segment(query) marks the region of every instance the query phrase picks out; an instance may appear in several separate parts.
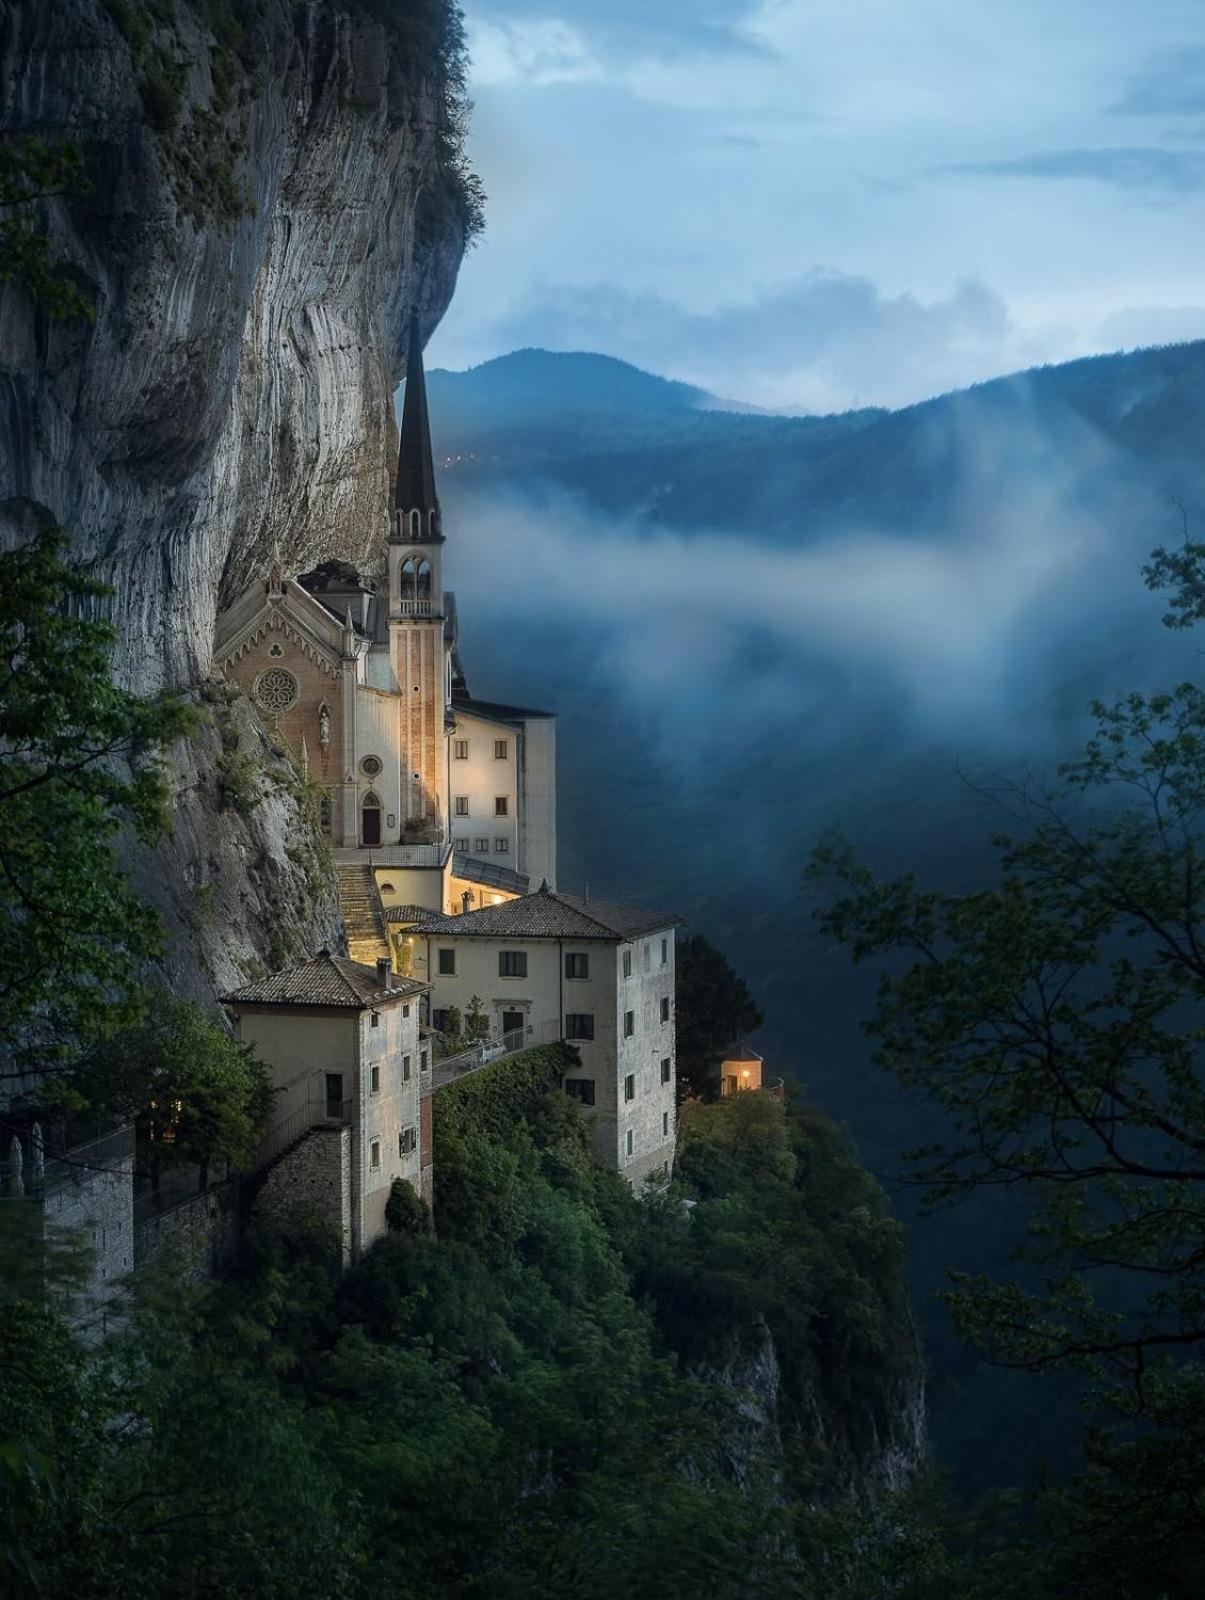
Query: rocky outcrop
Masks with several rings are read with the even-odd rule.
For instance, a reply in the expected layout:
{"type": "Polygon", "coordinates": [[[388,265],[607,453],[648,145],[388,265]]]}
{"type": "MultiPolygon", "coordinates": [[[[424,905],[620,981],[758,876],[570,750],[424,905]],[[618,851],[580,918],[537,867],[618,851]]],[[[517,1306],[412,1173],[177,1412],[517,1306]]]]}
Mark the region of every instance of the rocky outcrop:
{"type": "MultiPolygon", "coordinates": [[[[90,189],[43,202],[45,232],[93,306],[93,319],[48,320],[17,283],[0,284],[0,541],[14,543],[47,517],[66,528],[78,561],[113,586],[121,678],[140,690],[199,683],[209,671],[215,611],[278,554],[292,573],[335,555],[367,561],[380,550],[395,441],[390,399],[403,370],[411,308],[428,334],[450,299],[467,227],[432,20],[444,14],[443,0],[394,9],[428,24],[426,37],[375,21],[363,0],[0,0],[0,114],[6,134],[71,139],[80,147],[90,189]]],[[[134,871],[174,933],[168,973],[176,988],[203,993],[279,958],[343,939],[332,879],[295,858],[313,845],[312,819],[286,784],[243,812],[216,799],[224,733],[216,724],[177,754],[179,795],[172,841],[134,871]]],[[[244,706],[243,742],[268,740],[244,706]]]]}
{"type": "Polygon", "coordinates": [[[140,687],[194,681],[207,670],[218,595],[241,587],[277,547],[294,572],[336,553],[360,560],[380,538],[393,446],[389,399],[402,373],[409,309],[416,305],[428,333],[448,303],[464,241],[453,206],[439,203],[449,184],[437,131],[438,84],[387,29],[348,0],[267,0],[261,5],[216,7],[204,1],[0,0],[1,113],[6,131],[77,140],[92,191],[49,201],[45,218],[58,255],[73,266],[96,311],[93,322],[49,323],[14,284],[0,289],[0,537],[17,538],[33,518],[49,514],[68,530],[80,558],[115,587],[124,677],[140,687]],[[220,46],[206,17],[246,13],[240,49],[220,46]]]}

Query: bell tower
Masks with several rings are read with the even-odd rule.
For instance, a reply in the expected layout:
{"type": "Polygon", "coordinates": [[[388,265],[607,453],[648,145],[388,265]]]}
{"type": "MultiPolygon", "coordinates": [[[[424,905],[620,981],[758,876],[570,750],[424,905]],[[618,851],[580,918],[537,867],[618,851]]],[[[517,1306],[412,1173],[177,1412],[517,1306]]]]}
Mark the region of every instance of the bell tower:
{"type": "Polygon", "coordinates": [[[402,701],[399,709],[403,821],[412,837],[425,831],[442,839],[447,835],[446,730],[449,691],[448,648],[445,642],[441,515],[436,486],[418,313],[411,317],[400,442],[388,547],[389,627],[392,661],[402,701]]]}

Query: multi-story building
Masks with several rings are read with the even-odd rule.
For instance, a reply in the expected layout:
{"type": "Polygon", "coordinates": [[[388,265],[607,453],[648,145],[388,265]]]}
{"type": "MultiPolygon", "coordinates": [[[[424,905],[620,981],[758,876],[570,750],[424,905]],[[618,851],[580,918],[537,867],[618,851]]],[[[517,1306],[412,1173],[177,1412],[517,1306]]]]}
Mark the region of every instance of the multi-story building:
{"type": "Polygon", "coordinates": [[[579,1051],[582,1068],[565,1079],[564,1090],[578,1101],[590,1122],[595,1155],[602,1163],[625,1174],[634,1185],[669,1172],[675,1147],[674,927],[679,919],[667,914],[553,892],[544,886],[529,895],[455,916],[436,916],[409,928],[415,976],[429,984],[432,1026],[440,1030],[453,1006],[464,1015],[475,996],[482,1002],[493,1037],[511,1044],[562,1037],[579,1051]]]}
{"type": "Polygon", "coordinates": [[[421,1190],[422,1150],[420,1099],[422,1077],[429,1069],[428,1045],[419,1033],[419,1001],[425,985],[393,974],[387,962],[371,967],[323,952],[310,960],[225,995],[240,1041],[253,1047],[269,1068],[277,1095],[273,1125],[260,1152],[278,1209],[313,1210],[340,1219],[346,1253],[356,1256],[386,1230],[385,1209],[394,1179],[403,1178],[421,1190]]]}

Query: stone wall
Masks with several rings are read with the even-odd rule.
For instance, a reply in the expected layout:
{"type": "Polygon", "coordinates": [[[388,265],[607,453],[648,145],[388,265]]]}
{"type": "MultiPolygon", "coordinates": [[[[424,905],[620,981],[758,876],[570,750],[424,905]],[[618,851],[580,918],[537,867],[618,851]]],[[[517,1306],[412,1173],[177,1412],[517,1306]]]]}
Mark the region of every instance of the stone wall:
{"type": "Polygon", "coordinates": [[[239,1217],[237,1180],[230,1179],[156,1214],[140,1219],[134,1230],[134,1264],[141,1266],[173,1255],[182,1263],[189,1278],[199,1280],[217,1275],[234,1257],[239,1237],[239,1217]]]}
{"type": "Polygon", "coordinates": [[[284,1226],[320,1217],[334,1220],[338,1228],[344,1266],[351,1262],[352,1185],[352,1156],[350,1128],[327,1125],[313,1128],[269,1169],[254,1203],[253,1214],[284,1226]]]}

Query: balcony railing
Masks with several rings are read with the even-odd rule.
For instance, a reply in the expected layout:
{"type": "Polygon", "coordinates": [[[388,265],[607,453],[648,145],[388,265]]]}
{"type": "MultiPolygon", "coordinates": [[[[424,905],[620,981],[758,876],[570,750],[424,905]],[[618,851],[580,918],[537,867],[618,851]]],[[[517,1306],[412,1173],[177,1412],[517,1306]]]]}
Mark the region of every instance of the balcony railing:
{"type": "Polygon", "coordinates": [[[531,1048],[537,1044],[559,1042],[562,1031],[554,1021],[537,1028],[532,1024],[506,1033],[500,1039],[484,1041],[454,1055],[432,1061],[428,1082],[423,1084],[423,1093],[432,1092],[513,1053],[531,1048]]]}
{"type": "Polygon", "coordinates": [[[248,1166],[247,1171],[255,1172],[267,1167],[314,1128],[350,1125],[353,1119],[354,1101],[333,1102],[322,1099],[313,1099],[272,1128],[265,1136],[248,1166]]]}
{"type": "Polygon", "coordinates": [[[439,614],[436,602],[431,598],[402,598],[398,606],[398,614],[404,617],[410,616],[431,617],[439,614]]]}

